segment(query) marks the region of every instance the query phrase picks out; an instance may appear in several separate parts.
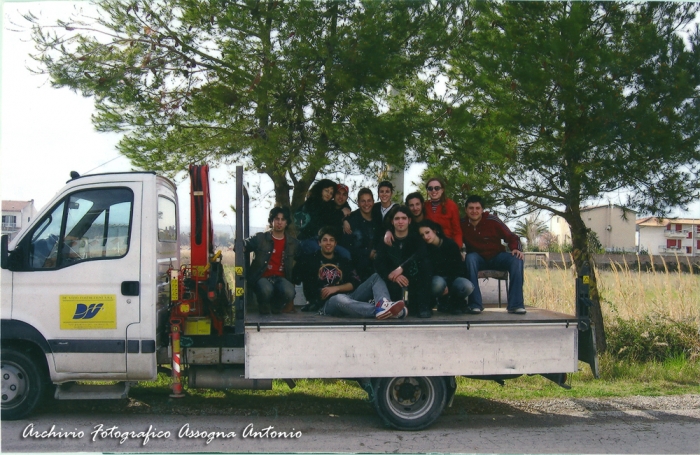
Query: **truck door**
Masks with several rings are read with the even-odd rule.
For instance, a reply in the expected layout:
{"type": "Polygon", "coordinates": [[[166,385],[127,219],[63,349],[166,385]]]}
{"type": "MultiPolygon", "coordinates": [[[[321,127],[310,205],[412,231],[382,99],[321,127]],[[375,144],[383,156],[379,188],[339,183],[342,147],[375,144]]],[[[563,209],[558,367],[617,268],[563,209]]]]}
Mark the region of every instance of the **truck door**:
{"type": "Polygon", "coordinates": [[[53,354],[56,371],[60,373],[126,373],[127,327],[140,321],[141,239],[140,233],[142,182],[129,182],[100,186],[93,185],[84,189],[76,188],[58,201],[20,242],[10,256],[10,267],[13,273],[12,319],[24,321],[37,328],[47,339],[53,354]]]}

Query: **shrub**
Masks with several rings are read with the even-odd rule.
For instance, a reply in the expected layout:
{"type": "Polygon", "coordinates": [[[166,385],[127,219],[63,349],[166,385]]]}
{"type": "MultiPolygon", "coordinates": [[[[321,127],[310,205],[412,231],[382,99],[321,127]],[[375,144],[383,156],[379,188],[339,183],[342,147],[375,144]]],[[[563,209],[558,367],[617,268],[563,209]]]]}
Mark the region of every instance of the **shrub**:
{"type": "Polygon", "coordinates": [[[634,320],[618,318],[606,328],[608,352],[615,358],[643,362],[655,361],[662,362],[673,357],[684,357],[690,360],[700,359],[700,333],[696,322],[676,321],[648,315],[641,319],[634,320]]]}

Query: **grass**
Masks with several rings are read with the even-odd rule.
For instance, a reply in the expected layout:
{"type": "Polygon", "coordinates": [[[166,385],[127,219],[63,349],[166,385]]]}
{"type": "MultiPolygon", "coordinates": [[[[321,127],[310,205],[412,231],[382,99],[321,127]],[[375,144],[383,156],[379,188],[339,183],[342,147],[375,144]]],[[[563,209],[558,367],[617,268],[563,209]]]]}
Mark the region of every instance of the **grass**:
{"type": "MultiPolygon", "coordinates": [[[[700,361],[700,277],[693,273],[671,272],[666,266],[646,271],[640,268],[632,269],[625,263],[613,263],[610,271],[597,270],[596,273],[609,350],[613,357],[619,360],[664,362],[668,358],[683,356],[691,361],[700,361]]],[[[525,300],[530,305],[567,313],[574,312],[574,271],[569,268],[546,268],[540,269],[527,269],[524,288],[525,300]]]]}
{"type": "MultiPolygon", "coordinates": [[[[625,264],[614,264],[611,271],[596,270],[596,273],[604,318],[608,323],[618,318],[626,320],[642,319],[647,316],[663,318],[674,321],[694,321],[700,325],[700,277],[692,273],[671,272],[661,270],[646,272],[640,269],[632,270],[625,264]]],[[[546,267],[541,269],[526,269],[524,291],[525,301],[529,305],[567,313],[574,312],[575,273],[571,268],[546,267]]]]}

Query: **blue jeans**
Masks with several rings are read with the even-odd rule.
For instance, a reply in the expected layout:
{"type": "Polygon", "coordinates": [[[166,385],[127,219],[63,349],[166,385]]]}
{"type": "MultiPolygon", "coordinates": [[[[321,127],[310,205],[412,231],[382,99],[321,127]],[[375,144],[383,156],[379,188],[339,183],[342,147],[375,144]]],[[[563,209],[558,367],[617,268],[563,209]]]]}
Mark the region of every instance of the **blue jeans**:
{"type": "Polygon", "coordinates": [[[255,285],[255,291],[258,304],[270,303],[274,303],[278,306],[283,306],[295,297],[295,286],[285,278],[277,276],[260,278],[255,285]]]}
{"type": "MultiPolygon", "coordinates": [[[[457,277],[449,288],[448,295],[456,299],[464,299],[474,291],[474,285],[468,279],[461,277],[457,277]]],[[[431,288],[433,297],[441,297],[444,291],[448,286],[445,277],[439,276],[433,276],[432,281],[432,286],[431,288]]]]}
{"type": "Polygon", "coordinates": [[[375,304],[369,303],[369,299],[374,299],[375,303],[384,298],[389,299],[389,292],[385,283],[376,272],[356,288],[353,292],[346,294],[336,294],[329,298],[324,307],[323,314],[334,316],[346,316],[367,318],[375,316],[375,304]]]}
{"type": "Polygon", "coordinates": [[[481,270],[495,270],[508,271],[509,275],[508,310],[513,310],[519,308],[524,308],[523,288],[524,274],[524,261],[507,252],[502,252],[487,261],[479,253],[468,253],[466,259],[466,264],[468,271],[468,277],[471,282],[476,284],[474,290],[469,296],[469,305],[483,309],[482,297],[478,283],[478,272],[481,270]]]}

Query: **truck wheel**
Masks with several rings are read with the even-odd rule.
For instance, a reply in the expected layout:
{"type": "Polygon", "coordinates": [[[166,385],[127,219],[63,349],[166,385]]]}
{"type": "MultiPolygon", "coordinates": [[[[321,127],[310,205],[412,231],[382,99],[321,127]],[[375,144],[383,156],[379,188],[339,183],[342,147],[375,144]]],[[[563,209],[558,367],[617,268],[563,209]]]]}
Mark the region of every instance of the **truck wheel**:
{"type": "Polygon", "coordinates": [[[35,359],[26,353],[10,348],[3,348],[1,352],[1,366],[2,390],[1,401],[1,417],[5,420],[15,420],[23,418],[32,412],[38,406],[40,398],[44,396],[47,382],[45,375],[35,359]]]}
{"type": "Polygon", "coordinates": [[[419,430],[425,428],[434,422],[441,415],[446,403],[446,387],[442,377],[401,377],[397,378],[383,378],[378,381],[375,390],[375,398],[374,402],[377,412],[388,425],[400,430],[419,430]]]}

